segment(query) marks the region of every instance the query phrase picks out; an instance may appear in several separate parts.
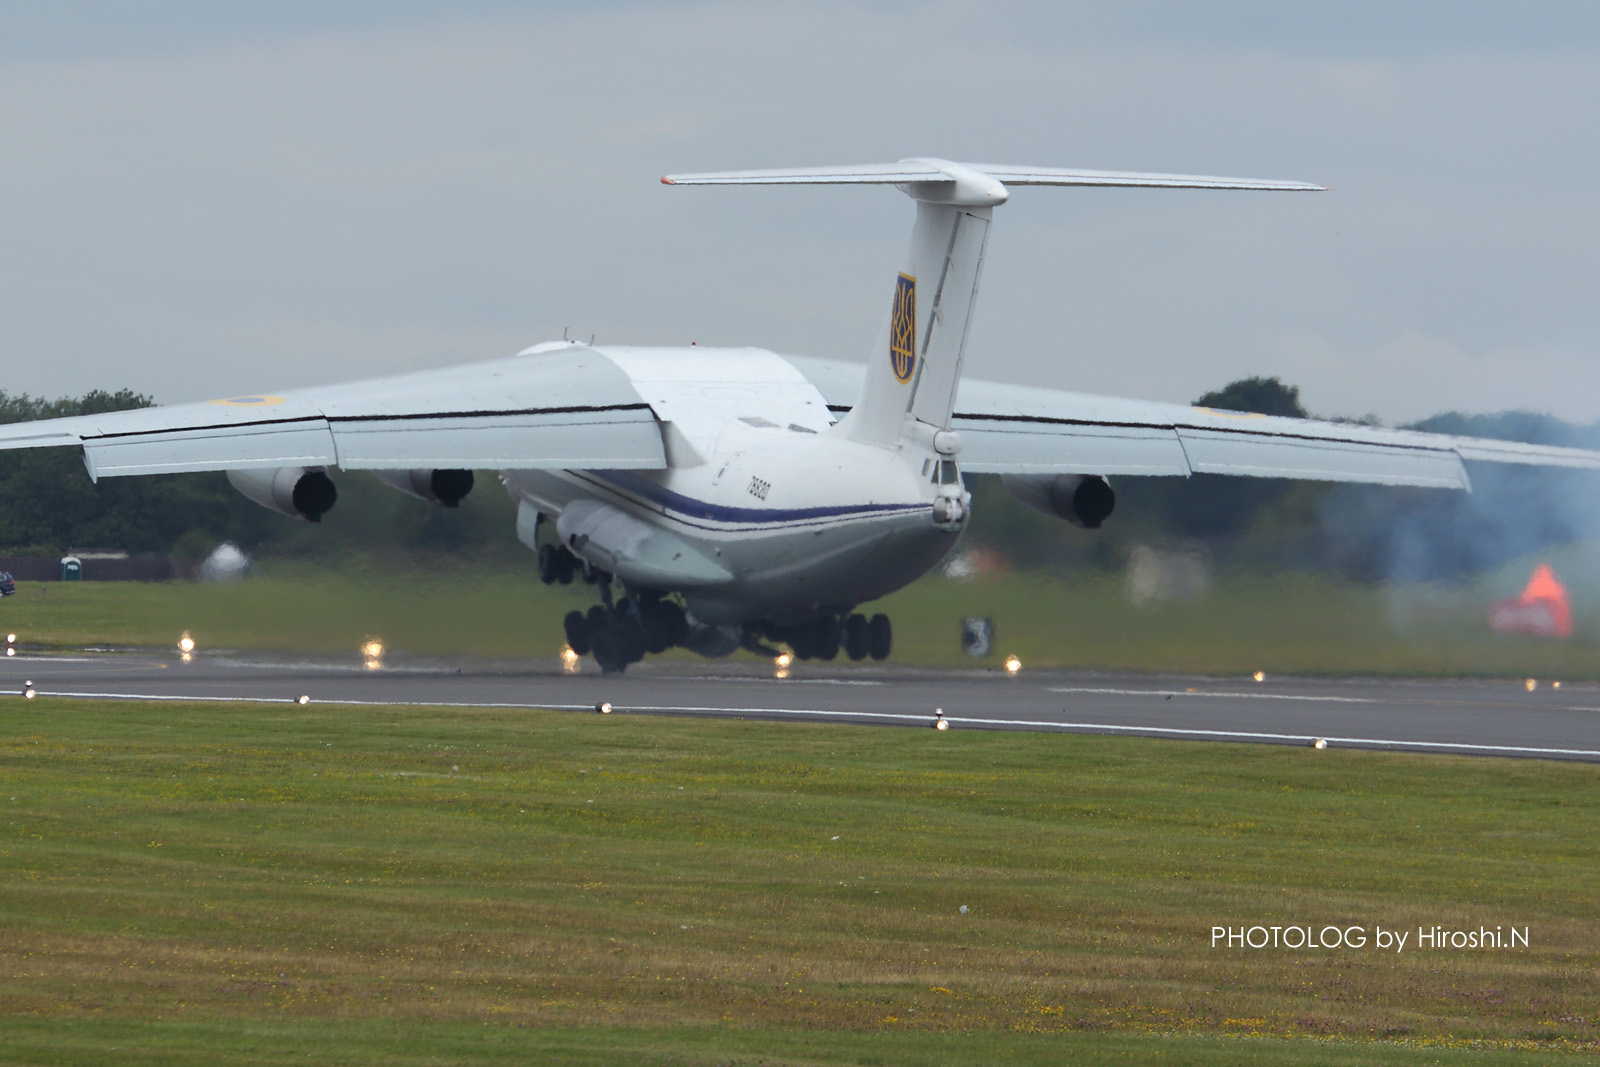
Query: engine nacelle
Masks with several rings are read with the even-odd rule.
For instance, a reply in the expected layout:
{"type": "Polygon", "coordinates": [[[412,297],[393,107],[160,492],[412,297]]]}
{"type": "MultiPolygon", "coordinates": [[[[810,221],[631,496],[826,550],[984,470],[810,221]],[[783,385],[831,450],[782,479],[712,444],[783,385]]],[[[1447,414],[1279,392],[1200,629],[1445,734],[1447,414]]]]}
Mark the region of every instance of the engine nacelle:
{"type": "Polygon", "coordinates": [[[1043,475],[1002,475],[1002,482],[1010,493],[1027,506],[1043,513],[1063,519],[1081,528],[1096,529],[1113,513],[1116,493],[1102,476],[1067,474],[1043,475]]]}
{"type": "Polygon", "coordinates": [[[414,469],[410,470],[377,470],[372,472],[384,483],[407,494],[451,508],[457,507],[462,499],[472,491],[474,483],[474,471],[454,469],[414,469]]]}
{"type": "Polygon", "coordinates": [[[313,522],[320,522],[321,517],[333,507],[337,498],[337,490],[324,468],[284,467],[272,469],[228,470],[226,476],[235,489],[259,505],[284,515],[313,522]]]}

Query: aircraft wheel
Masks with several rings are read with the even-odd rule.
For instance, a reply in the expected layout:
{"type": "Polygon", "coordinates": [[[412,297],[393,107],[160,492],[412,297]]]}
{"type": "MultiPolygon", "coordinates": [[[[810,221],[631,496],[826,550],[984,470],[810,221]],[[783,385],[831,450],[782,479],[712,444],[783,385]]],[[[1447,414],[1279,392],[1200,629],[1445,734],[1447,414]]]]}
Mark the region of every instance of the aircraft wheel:
{"type": "Polygon", "coordinates": [[[841,627],[838,617],[830,615],[817,620],[813,628],[814,653],[816,658],[826,661],[834,660],[840,651],[841,635],[841,627]]]}
{"type": "Polygon", "coordinates": [[[641,661],[647,652],[647,642],[643,631],[637,622],[631,619],[622,619],[619,624],[625,638],[625,653],[629,663],[641,661]]]}
{"type": "Polygon", "coordinates": [[[588,624],[588,631],[592,637],[600,631],[609,621],[609,614],[602,605],[593,605],[586,614],[586,620],[588,624]]]}
{"type": "Polygon", "coordinates": [[[579,656],[590,653],[592,632],[585,615],[576,609],[567,613],[563,621],[568,646],[579,656]]]}
{"type": "Polygon", "coordinates": [[[852,661],[858,661],[869,655],[868,622],[866,617],[858,613],[851,613],[844,624],[843,642],[846,653],[852,661]]]}
{"type": "Polygon", "coordinates": [[[561,550],[557,553],[557,581],[563,585],[571,585],[578,567],[578,560],[569,551],[561,550]]]}
{"type": "Polygon", "coordinates": [[[559,577],[560,571],[560,564],[555,546],[548,544],[540,546],[537,556],[537,566],[539,578],[543,584],[549,585],[555,583],[559,577]]]}
{"type": "Polygon", "coordinates": [[[681,645],[687,640],[689,632],[689,625],[683,608],[673,601],[662,601],[659,606],[663,619],[667,622],[669,637],[669,646],[676,646],[681,645]]]}
{"type": "Polygon", "coordinates": [[[632,660],[629,635],[622,625],[613,622],[601,627],[592,637],[592,652],[603,673],[621,673],[632,660]]]}
{"type": "Polygon", "coordinates": [[[892,646],[892,633],[890,619],[885,614],[874,614],[867,624],[868,652],[872,659],[881,661],[889,656],[892,646]]]}
{"type": "Polygon", "coordinates": [[[674,639],[676,632],[673,615],[666,603],[656,602],[641,608],[641,627],[646,651],[652,654],[659,654],[676,643],[674,639]]]}

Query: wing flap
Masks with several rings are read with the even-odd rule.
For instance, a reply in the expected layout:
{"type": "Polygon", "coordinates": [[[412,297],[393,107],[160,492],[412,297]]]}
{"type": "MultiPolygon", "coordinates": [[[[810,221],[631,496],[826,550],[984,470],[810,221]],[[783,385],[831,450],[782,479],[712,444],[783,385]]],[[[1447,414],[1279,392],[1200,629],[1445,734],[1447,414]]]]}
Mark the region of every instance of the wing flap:
{"type": "Polygon", "coordinates": [[[1060,425],[1047,422],[1011,421],[957,416],[953,424],[964,442],[960,458],[963,468],[975,472],[1008,474],[1045,473],[1069,469],[1078,473],[1165,476],[1187,476],[1191,471],[1183,446],[1171,427],[1106,426],[1076,426],[1065,432],[1060,425]]]}
{"type": "Polygon", "coordinates": [[[1424,448],[1408,445],[1369,443],[1318,437],[1266,436],[1222,430],[1207,430],[1184,427],[1176,430],[1194,473],[1467,489],[1471,486],[1459,455],[1447,448],[1424,448]]]}
{"type": "Polygon", "coordinates": [[[1463,459],[1472,461],[1555,466],[1585,469],[1600,469],[1600,454],[1587,450],[1557,446],[1536,445],[1519,442],[1472,438],[1449,438],[1455,450],[1463,459]]]}
{"type": "Polygon", "coordinates": [[[327,424],[319,419],[283,425],[261,425],[102,436],[83,440],[84,461],[92,478],[218,470],[332,465],[335,461],[334,441],[327,424]]]}

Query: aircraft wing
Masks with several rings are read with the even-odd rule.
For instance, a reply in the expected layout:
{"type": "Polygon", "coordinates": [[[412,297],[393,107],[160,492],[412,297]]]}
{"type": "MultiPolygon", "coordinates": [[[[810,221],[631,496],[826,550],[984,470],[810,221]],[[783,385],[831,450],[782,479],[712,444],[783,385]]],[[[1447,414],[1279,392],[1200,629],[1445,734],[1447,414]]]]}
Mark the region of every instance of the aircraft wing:
{"type": "MultiPolygon", "coordinates": [[[[961,467],[970,473],[1058,473],[1186,476],[1200,473],[1469,489],[1470,483],[1462,460],[1600,469],[1600,452],[1577,449],[1225,411],[963,379],[952,422],[962,439],[961,467]]],[[[836,412],[854,405],[863,369],[857,364],[787,357],[810,377],[836,412]]]]}
{"type": "Polygon", "coordinates": [[[318,388],[0,426],[0,449],[69,446],[80,447],[91,477],[295,466],[337,466],[348,469],[663,468],[666,464],[660,430],[649,406],[617,365],[584,346],[541,346],[515,358],[318,388]]]}

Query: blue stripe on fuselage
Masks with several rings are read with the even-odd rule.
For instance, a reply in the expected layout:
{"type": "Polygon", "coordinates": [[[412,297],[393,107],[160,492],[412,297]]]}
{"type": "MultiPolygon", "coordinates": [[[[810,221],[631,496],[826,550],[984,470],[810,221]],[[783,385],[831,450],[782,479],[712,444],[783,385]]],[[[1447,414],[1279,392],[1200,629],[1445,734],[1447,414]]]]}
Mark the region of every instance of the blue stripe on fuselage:
{"type": "Polygon", "coordinates": [[[895,514],[928,509],[926,504],[863,504],[787,509],[768,509],[725,506],[688,497],[668,489],[632,471],[620,470],[592,470],[583,472],[617,489],[632,493],[659,507],[693,518],[735,524],[768,524],[802,520],[847,517],[861,517],[877,514],[895,514]]]}

